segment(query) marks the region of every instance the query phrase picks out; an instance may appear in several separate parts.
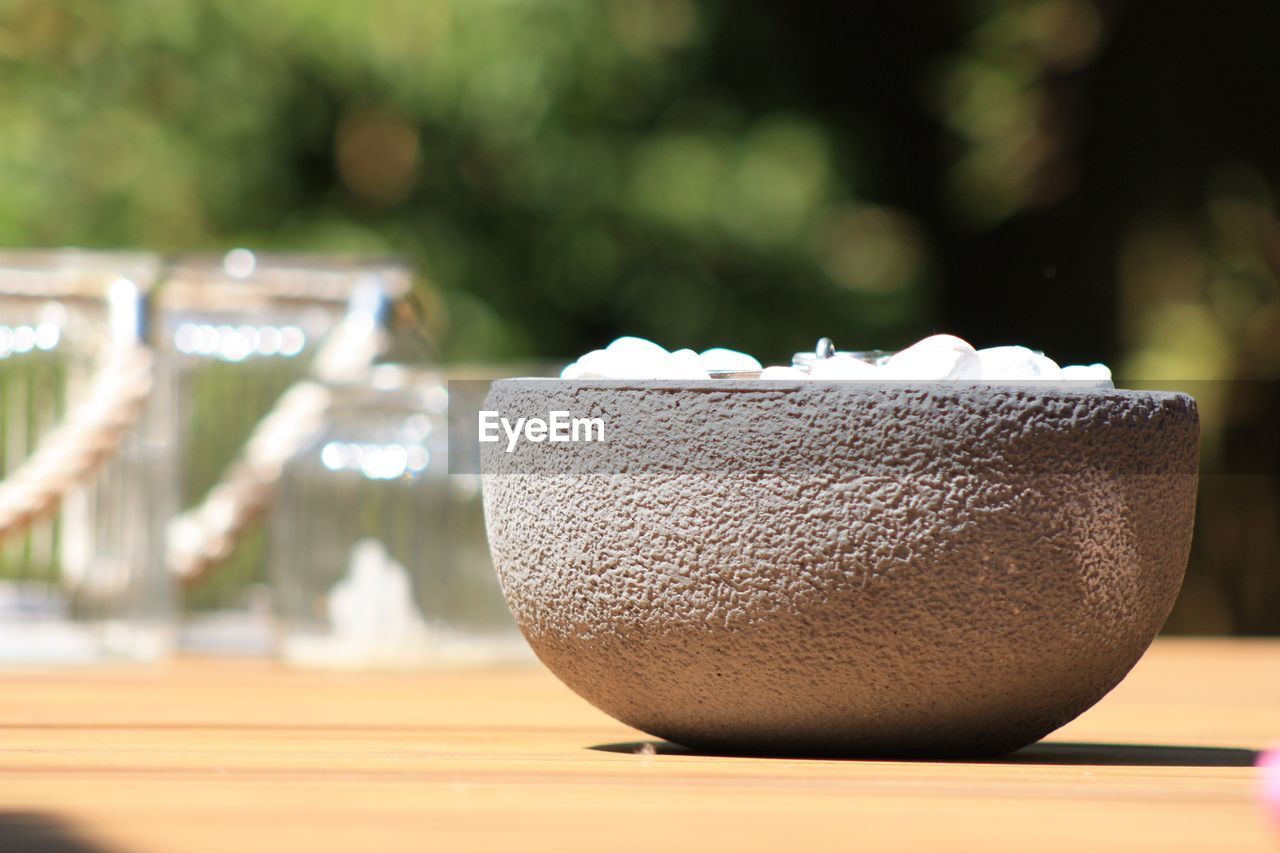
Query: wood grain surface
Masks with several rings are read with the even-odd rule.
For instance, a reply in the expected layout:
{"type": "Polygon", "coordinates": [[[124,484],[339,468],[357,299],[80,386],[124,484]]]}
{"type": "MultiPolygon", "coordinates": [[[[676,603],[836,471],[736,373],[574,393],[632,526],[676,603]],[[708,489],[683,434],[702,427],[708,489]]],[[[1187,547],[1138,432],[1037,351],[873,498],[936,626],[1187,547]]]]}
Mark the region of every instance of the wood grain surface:
{"type": "Polygon", "coordinates": [[[438,671],[412,674],[340,674],[292,671],[267,662],[186,660],[163,668],[0,673],[0,851],[151,851],[613,850],[722,849],[1261,851],[1280,849],[1280,825],[1270,822],[1260,802],[1255,751],[1280,740],[1280,640],[1160,640],[1128,680],[1094,709],[1046,741],[1000,762],[958,763],[767,759],[697,755],[652,741],[587,706],[540,668],[438,671]]]}

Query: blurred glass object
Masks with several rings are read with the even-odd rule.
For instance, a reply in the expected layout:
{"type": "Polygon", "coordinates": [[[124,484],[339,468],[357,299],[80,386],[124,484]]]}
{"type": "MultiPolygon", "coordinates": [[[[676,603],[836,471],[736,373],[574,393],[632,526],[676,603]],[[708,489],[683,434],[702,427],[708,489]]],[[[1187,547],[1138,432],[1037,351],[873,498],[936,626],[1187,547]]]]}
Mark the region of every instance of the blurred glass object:
{"type": "Polygon", "coordinates": [[[317,370],[363,372],[385,342],[378,338],[389,319],[378,312],[391,311],[410,290],[409,272],[397,262],[357,258],[254,253],[238,248],[222,256],[178,260],[170,268],[160,294],[159,340],[175,375],[176,412],[174,462],[179,472],[180,502],[185,511],[171,530],[170,568],[188,579],[185,606],[198,611],[262,611],[253,604],[253,587],[266,579],[264,542],[259,528],[239,521],[225,529],[209,529],[208,519],[220,513],[208,504],[235,469],[256,427],[274,408],[285,391],[317,370]],[[356,345],[329,352],[327,366],[316,362],[345,318],[364,324],[351,336],[356,345]],[[186,555],[181,565],[174,564],[174,544],[186,555]],[[183,542],[172,541],[180,533],[187,535],[183,542]]]}
{"type": "Polygon", "coordinates": [[[164,564],[162,532],[174,509],[175,487],[166,454],[173,402],[168,376],[144,346],[148,300],[158,261],[146,254],[65,251],[0,252],[0,447],[4,484],[4,538],[0,545],[0,664],[84,663],[108,660],[152,660],[163,656],[172,646],[172,585],[164,564]],[[131,364],[140,370],[133,378],[113,376],[131,364]]]}
{"type": "Polygon", "coordinates": [[[392,667],[442,663],[487,662],[527,658],[528,651],[515,628],[496,581],[487,546],[478,475],[449,474],[447,442],[448,391],[440,376],[385,364],[374,369],[368,382],[330,384],[326,423],[286,465],[268,534],[282,657],[294,664],[335,667],[392,667]]]}

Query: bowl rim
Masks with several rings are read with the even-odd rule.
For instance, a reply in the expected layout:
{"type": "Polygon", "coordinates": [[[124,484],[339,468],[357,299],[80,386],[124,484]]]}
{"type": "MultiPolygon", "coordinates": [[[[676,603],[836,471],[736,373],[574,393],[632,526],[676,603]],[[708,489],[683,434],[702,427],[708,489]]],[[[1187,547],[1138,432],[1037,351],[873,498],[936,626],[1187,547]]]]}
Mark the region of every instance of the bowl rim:
{"type": "Polygon", "coordinates": [[[1176,399],[1183,398],[1195,402],[1195,397],[1189,393],[1172,389],[1135,389],[1104,386],[1093,380],[1064,380],[1058,379],[1013,381],[947,380],[906,381],[899,380],[714,378],[706,379],[565,379],[554,377],[509,377],[492,380],[492,388],[543,386],[548,390],[574,389],[628,391],[752,392],[839,388],[862,394],[918,391],[969,396],[1006,396],[1010,395],[1115,398],[1135,397],[1176,399]]]}

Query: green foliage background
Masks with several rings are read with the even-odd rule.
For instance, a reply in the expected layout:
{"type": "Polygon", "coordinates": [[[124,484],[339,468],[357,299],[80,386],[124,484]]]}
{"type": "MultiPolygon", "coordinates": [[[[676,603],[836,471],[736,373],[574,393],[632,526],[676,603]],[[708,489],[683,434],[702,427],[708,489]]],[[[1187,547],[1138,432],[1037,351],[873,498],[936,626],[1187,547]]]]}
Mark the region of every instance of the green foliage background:
{"type": "Polygon", "coordinates": [[[622,326],[674,342],[724,342],[777,351],[784,316],[799,346],[821,325],[864,336],[897,328],[913,319],[926,279],[924,253],[909,217],[858,200],[855,155],[804,108],[761,109],[705,77],[709,46],[727,6],[675,2],[472,0],[320,4],[298,0],[213,3],[147,0],[108,4],[57,0],[6,4],[0,71],[9,93],[0,106],[1,239],[8,243],[225,247],[229,244],[404,253],[420,265],[431,285],[436,329],[451,357],[565,356],[622,326]],[[839,247],[842,232],[863,227],[878,239],[862,251],[839,247]]]}

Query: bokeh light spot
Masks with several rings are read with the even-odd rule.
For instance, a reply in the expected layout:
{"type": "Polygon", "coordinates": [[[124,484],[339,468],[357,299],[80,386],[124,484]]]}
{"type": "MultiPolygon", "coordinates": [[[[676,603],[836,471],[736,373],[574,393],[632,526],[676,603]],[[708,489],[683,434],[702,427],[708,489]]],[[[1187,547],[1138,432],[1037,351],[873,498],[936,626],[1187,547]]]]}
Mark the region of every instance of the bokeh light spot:
{"type": "Polygon", "coordinates": [[[337,167],[344,184],[354,193],[368,203],[381,206],[392,205],[405,199],[413,189],[419,165],[420,145],[416,129],[401,116],[373,111],[362,111],[349,116],[339,125],[336,142],[337,167]]]}

